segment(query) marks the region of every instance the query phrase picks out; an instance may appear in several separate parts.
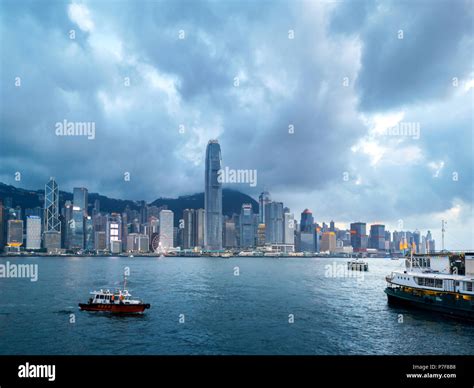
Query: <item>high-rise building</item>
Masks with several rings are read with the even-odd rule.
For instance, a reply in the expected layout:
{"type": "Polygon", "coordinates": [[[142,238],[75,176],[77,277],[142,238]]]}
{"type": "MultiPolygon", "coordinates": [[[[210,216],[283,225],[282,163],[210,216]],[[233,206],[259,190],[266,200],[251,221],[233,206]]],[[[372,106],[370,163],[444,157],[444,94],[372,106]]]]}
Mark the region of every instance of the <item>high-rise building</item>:
{"type": "Polygon", "coordinates": [[[4,208],[3,203],[0,199],[0,252],[4,249],[5,243],[5,239],[6,235],[5,230],[5,223],[6,225],[5,218],[5,206],[4,208]]]}
{"type": "Polygon", "coordinates": [[[242,204],[239,227],[240,227],[240,248],[251,248],[255,246],[255,231],[252,208],[252,204],[242,204]]]}
{"type": "Polygon", "coordinates": [[[272,201],[269,192],[265,191],[260,194],[259,199],[259,223],[264,225],[265,221],[265,206],[272,201]]]}
{"type": "Polygon", "coordinates": [[[44,219],[44,232],[50,232],[52,231],[61,232],[61,223],[59,217],[59,191],[58,186],[54,178],[50,178],[50,180],[45,186],[44,219]]]}
{"type": "Polygon", "coordinates": [[[359,252],[367,250],[368,241],[368,237],[366,233],[366,223],[356,222],[356,223],[350,223],[351,242],[354,252],[359,252]]]}
{"type": "Polygon", "coordinates": [[[195,229],[194,224],[196,215],[194,209],[185,209],[183,212],[183,223],[184,221],[183,230],[183,236],[182,247],[185,249],[192,249],[196,245],[195,240],[195,235],[194,231],[195,229]]]}
{"type": "Polygon", "coordinates": [[[108,216],[106,231],[106,239],[107,249],[114,253],[112,249],[112,243],[119,241],[121,244],[115,244],[114,247],[115,249],[122,248],[122,243],[121,245],[122,237],[122,222],[121,215],[117,213],[113,213],[108,216]]]}
{"type": "Polygon", "coordinates": [[[314,219],[311,210],[307,209],[305,209],[301,214],[300,231],[303,232],[313,232],[314,230],[314,219]]]}
{"type": "Polygon", "coordinates": [[[174,247],[174,213],[170,210],[161,210],[159,213],[159,244],[162,250],[166,250],[174,247]]]}
{"type": "Polygon", "coordinates": [[[207,146],[206,152],[205,169],[205,209],[206,213],[205,222],[205,248],[208,250],[222,250],[222,184],[218,179],[218,174],[221,169],[221,151],[220,146],[217,140],[210,140],[207,146]]]}
{"type": "Polygon", "coordinates": [[[271,202],[265,205],[265,235],[266,243],[277,244],[283,243],[284,234],[283,229],[283,202],[271,202]]]}
{"type": "Polygon", "coordinates": [[[23,222],[22,220],[10,219],[8,221],[7,242],[8,246],[18,248],[22,245],[23,245],[23,222]]]}
{"type": "Polygon", "coordinates": [[[28,216],[26,220],[26,249],[31,249],[36,250],[41,249],[41,232],[42,228],[41,223],[41,218],[37,216],[28,216]]]}
{"type": "Polygon", "coordinates": [[[336,236],[335,232],[328,231],[323,233],[322,234],[321,242],[320,251],[332,253],[336,251],[336,236]]]}
{"type": "Polygon", "coordinates": [[[236,237],[236,227],[235,222],[231,219],[227,219],[224,223],[224,247],[228,249],[231,249],[236,248],[237,244],[236,237]]]}
{"type": "Polygon", "coordinates": [[[205,221],[205,209],[196,209],[195,212],[194,233],[195,246],[202,247],[204,247],[205,241],[204,237],[205,221]]]}
{"type": "Polygon", "coordinates": [[[83,250],[84,248],[85,237],[84,234],[84,214],[83,209],[79,207],[74,205],[72,209],[72,219],[70,223],[69,231],[71,232],[70,236],[69,245],[69,249],[76,250],[83,250]]]}
{"type": "Polygon", "coordinates": [[[332,232],[336,232],[335,223],[332,219],[330,222],[330,226],[329,230],[332,232]]]}
{"type": "Polygon", "coordinates": [[[84,218],[84,249],[87,251],[92,251],[95,249],[94,238],[95,237],[93,220],[91,216],[88,216],[84,218]]]}
{"type": "Polygon", "coordinates": [[[94,235],[94,249],[97,251],[105,251],[107,248],[107,236],[105,231],[96,231],[94,235]]]}
{"type": "Polygon", "coordinates": [[[295,243],[295,229],[294,214],[293,214],[288,211],[284,213],[284,225],[283,229],[284,237],[284,244],[289,244],[294,245],[295,243]]]}
{"type": "Polygon", "coordinates": [[[257,227],[257,246],[261,247],[265,246],[265,232],[266,226],[264,223],[260,223],[257,227]]]}
{"type": "Polygon", "coordinates": [[[374,249],[381,251],[385,250],[385,225],[377,224],[373,224],[370,228],[370,234],[368,247],[374,249]]]}
{"type": "Polygon", "coordinates": [[[420,251],[421,236],[420,231],[416,230],[417,231],[413,232],[413,241],[415,245],[415,253],[419,253],[420,251]]]}
{"type": "Polygon", "coordinates": [[[73,203],[74,207],[78,207],[82,211],[84,216],[88,216],[88,191],[85,187],[81,187],[79,188],[74,188],[73,191],[73,203]]]}

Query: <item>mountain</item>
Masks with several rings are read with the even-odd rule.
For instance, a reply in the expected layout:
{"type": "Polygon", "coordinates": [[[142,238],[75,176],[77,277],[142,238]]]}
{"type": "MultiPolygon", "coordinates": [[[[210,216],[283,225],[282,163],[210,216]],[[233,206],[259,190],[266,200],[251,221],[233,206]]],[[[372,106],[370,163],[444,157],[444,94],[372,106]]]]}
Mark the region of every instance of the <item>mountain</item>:
{"type": "MultiPolygon", "coordinates": [[[[6,198],[11,198],[12,203],[12,207],[20,206],[22,209],[40,207],[44,207],[44,190],[30,190],[19,188],[9,185],[0,182],[0,199],[5,203],[6,198]]],[[[150,205],[161,206],[165,205],[174,212],[176,225],[185,208],[193,209],[204,208],[204,193],[197,193],[192,195],[182,196],[175,198],[160,198],[150,203],[150,205]]],[[[251,203],[254,213],[258,213],[258,203],[251,197],[236,190],[223,188],[223,214],[230,216],[235,213],[240,214],[242,203],[251,203]]],[[[97,193],[89,193],[89,206],[93,206],[95,200],[99,198],[101,212],[122,212],[127,205],[132,209],[139,210],[139,205],[138,201],[125,200],[109,198],[97,193]]],[[[66,200],[72,201],[73,197],[72,193],[63,191],[59,191],[59,204],[61,208],[66,200]]]]}

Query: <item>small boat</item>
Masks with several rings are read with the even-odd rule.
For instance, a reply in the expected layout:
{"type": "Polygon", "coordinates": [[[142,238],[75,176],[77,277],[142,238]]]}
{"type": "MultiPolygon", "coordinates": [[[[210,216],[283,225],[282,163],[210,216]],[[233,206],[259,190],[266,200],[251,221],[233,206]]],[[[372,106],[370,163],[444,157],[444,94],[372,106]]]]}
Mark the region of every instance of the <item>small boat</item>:
{"type": "Polygon", "coordinates": [[[149,309],[151,304],[146,304],[138,299],[133,299],[131,295],[126,288],[126,278],[125,280],[123,289],[118,289],[113,292],[109,290],[103,290],[90,292],[91,296],[88,301],[88,303],[79,303],[79,308],[84,311],[101,311],[113,313],[127,313],[131,314],[138,313],[143,313],[145,309],[149,309]]]}
{"type": "Polygon", "coordinates": [[[364,271],[368,271],[368,263],[362,260],[358,259],[356,259],[348,261],[348,268],[349,270],[364,271]]]}

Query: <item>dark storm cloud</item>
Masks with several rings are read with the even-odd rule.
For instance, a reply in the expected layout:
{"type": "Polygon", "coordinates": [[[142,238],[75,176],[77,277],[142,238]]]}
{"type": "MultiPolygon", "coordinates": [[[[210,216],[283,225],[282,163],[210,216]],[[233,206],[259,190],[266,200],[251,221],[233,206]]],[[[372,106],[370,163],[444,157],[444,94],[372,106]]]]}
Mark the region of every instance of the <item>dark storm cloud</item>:
{"type": "Polygon", "coordinates": [[[465,91],[471,75],[472,27],[469,22],[472,12],[468,2],[255,2],[47,2],[2,2],[1,112],[0,181],[13,184],[13,172],[22,171],[22,187],[39,188],[53,174],[63,190],[78,184],[110,196],[150,200],[203,190],[203,158],[208,139],[219,137],[225,166],[258,170],[258,188],[238,187],[254,195],[265,188],[296,211],[313,206],[317,216],[345,220],[360,218],[397,219],[402,214],[426,214],[448,210],[456,199],[469,203],[469,182],[472,177],[472,114],[468,108],[473,89],[465,91]],[[420,122],[422,130],[419,141],[372,136],[366,118],[402,110],[406,121],[420,122]],[[62,120],[95,122],[96,138],[55,136],[54,123],[62,120]],[[462,179],[453,184],[449,177],[456,170],[462,179]],[[462,84],[456,90],[450,83],[457,76],[462,84]],[[433,178],[433,169],[442,164],[440,176],[433,178]],[[18,75],[23,80],[20,89],[13,84],[18,75]],[[404,40],[397,40],[397,30],[404,30],[404,40]],[[375,163],[373,157],[382,149],[383,157],[375,163]],[[123,181],[125,171],[131,174],[131,182],[123,181]],[[351,175],[349,183],[341,180],[344,173],[351,175]],[[77,38],[69,39],[69,30],[74,29],[77,38]],[[130,78],[130,86],[124,87],[124,77],[130,78]],[[185,39],[179,39],[179,31],[184,30],[185,39]],[[294,134],[289,133],[288,125],[294,125],[294,134]],[[294,39],[289,39],[289,30],[294,31],[294,39]]]}
{"type": "Polygon", "coordinates": [[[360,94],[360,109],[375,111],[395,108],[438,98],[449,93],[453,77],[464,78],[470,76],[472,61],[473,6],[471,1],[441,1],[432,2],[426,1],[403,1],[363,2],[360,7],[358,2],[342,3],[340,11],[336,15],[337,24],[333,24],[335,31],[342,25],[342,30],[348,33],[359,34],[363,42],[361,71],[358,76],[357,89],[360,94]],[[399,39],[399,31],[403,32],[403,39],[399,39]],[[346,26],[344,20],[350,21],[346,26]]]}

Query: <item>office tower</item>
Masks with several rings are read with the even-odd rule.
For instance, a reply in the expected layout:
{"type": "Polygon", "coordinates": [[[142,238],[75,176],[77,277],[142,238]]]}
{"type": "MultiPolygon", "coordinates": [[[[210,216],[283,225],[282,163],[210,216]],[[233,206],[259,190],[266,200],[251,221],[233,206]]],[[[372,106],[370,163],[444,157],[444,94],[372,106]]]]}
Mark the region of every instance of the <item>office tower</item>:
{"type": "Polygon", "coordinates": [[[94,249],[97,251],[105,251],[107,248],[107,236],[105,231],[96,231],[94,234],[94,249]]]}
{"type": "Polygon", "coordinates": [[[120,254],[122,251],[122,241],[120,240],[112,240],[110,243],[110,252],[113,254],[120,254]]]}
{"type": "Polygon", "coordinates": [[[358,222],[350,224],[351,236],[351,244],[353,248],[354,252],[366,251],[368,243],[368,237],[366,233],[366,223],[358,222]]]}
{"type": "Polygon", "coordinates": [[[162,249],[166,250],[170,248],[174,247],[174,213],[170,210],[161,210],[159,213],[159,244],[162,249]]]}
{"type": "Polygon", "coordinates": [[[84,217],[88,215],[88,190],[85,188],[81,187],[79,188],[74,188],[73,191],[73,203],[74,207],[78,207],[83,213],[84,217]]]}
{"type": "Polygon", "coordinates": [[[94,240],[94,227],[93,220],[91,216],[87,216],[86,218],[85,216],[84,238],[85,236],[84,249],[87,251],[92,251],[95,249],[94,240]]]}
{"type": "Polygon", "coordinates": [[[314,230],[314,221],[313,216],[311,210],[307,209],[305,209],[301,214],[300,231],[303,232],[313,232],[314,230]]]}
{"type": "Polygon", "coordinates": [[[191,249],[196,245],[195,240],[195,235],[194,231],[195,229],[194,225],[195,221],[195,209],[185,209],[183,212],[183,222],[184,222],[182,234],[182,247],[185,249],[191,249]]]}
{"type": "Polygon", "coordinates": [[[11,220],[8,220],[7,241],[7,246],[12,247],[19,248],[22,244],[23,246],[23,222],[22,220],[10,219],[11,220]]]}
{"type": "Polygon", "coordinates": [[[426,239],[427,253],[435,253],[435,240],[433,240],[431,233],[429,229],[427,232],[426,239]]]}
{"type": "Polygon", "coordinates": [[[195,246],[202,247],[204,247],[205,241],[204,235],[205,223],[205,209],[196,209],[195,212],[194,233],[195,246]]]}
{"type": "Polygon", "coordinates": [[[148,235],[142,234],[132,233],[128,235],[127,240],[127,252],[147,253],[149,252],[149,248],[150,242],[148,235]]]}
{"type": "Polygon", "coordinates": [[[44,218],[44,232],[61,232],[61,223],[59,219],[59,191],[58,186],[54,178],[50,178],[50,181],[45,185],[44,218]]]}
{"type": "Polygon", "coordinates": [[[380,224],[374,224],[370,226],[369,248],[376,249],[380,251],[386,250],[385,249],[385,226],[380,224]]]}
{"type": "Polygon", "coordinates": [[[265,205],[265,223],[266,227],[265,231],[266,243],[273,243],[271,244],[279,243],[283,243],[283,202],[271,202],[265,205]]]}
{"type": "Polygon", "coordinates": [[[3,203],[0,199],[0,252],[4,249],[5,243],[5,239],[6,235],[5,230],[5,206],[4,208],[3,203]]]}
{"type": "Polygon", "coordinates": [[[284,236],[284,243],[294,245],[295,243],[295,233],[294,216],[293,214],[289,212],[289,208],[288,211],[284,213],[284,225],[283,230],[284,236]]]}
{"type": "Polygon", "coordinates": [[[106,239],[107,249],[114,253],[115,253],[112,248],[116,250],[123,247],[121,246],[122,239],[122,222],[121,215],[117,213],[111,213],[108,217],[107,221],[106,232],[106,239]],[[114,242],[120,242],[120,244],[116,244],[113,245],[114,242]]]}
{"type": "Polygon", "coordinates": [[[42,230],[41,222],[41,218],[38,216],[27,216],[26,221],[26,249],[32,249],[36,250],[41,249],[41,228],[42,230]]]}
{"type": "Polygon", "coordinates": [[[210,140],[207,146],[206,152],[205,169],[205,210],[206,214],[205,219],[205,248],[208,250],[222,250],[222,184],[218,179],[218,173],[221,168],[221,151],[220,146],[217,140],[210,140]]]}
{"type": "Polygon", "coordinates": [[[297,250],[300,252],[316,252],[316,245],[317,247],[316,238],[318,237],[315,231],[305,231],[297,233],[298,239],[297,250]]]}
{"type": "Polygon", "coordinates": [[[69,228],[70,234],[69,245],[69,249],[76,250],[84,250],[84,243],[85,239],[84,232],[84,213],[83,208],[74,205],[72,208],[72,219],[69,223],[70,227],[69,228]]]}
{"type": "Polygon", "coordinates": [[[265,246],[266,241],[265,238],[265,232],[266,226],[264,223],[260,223],[257,227],[257,246],[261,247],[265,246]]]}
{"type": "Polygon", "coordinates": [[[224,247],[228,249],[231,249],[236,248],[237,244],[236,237],[236,227],[235,223],[232,219],[228,219],[224,221],[224,247]]]}
{"type": "Polygon", "coordinates": [[[328,231],[322,233],[321,243],[320,250],[322,252],[327,252],[332,253],[336,251],[336,235],[334,232],[328,231]]]}
{"type": "Polygon", "coordinates": [[[419,253],[420,251],[420,244],[421,236],[420,231],[416,230],[417,231],[413,232],[413,241],[415,245],[415,253],[419,253]]]}
{"type": "Polygon", "coordinates": [[[100,201],[101,200],[97,199],[94,201],[93,216],[99,215],[97,214],[100,214],[100,201]]]}
{"type": "Polygon", "coordinates": [[[330,222],[330,224],[329,231],[334,232],[336,232],[335,223],[332,219],[330,222]]]}
{"type": "Polygon", "coordinates": [[[240,241],[240,248],[251,248],[255,246],[255,231],[252,208],[252,204],[242,204],[239,222],[239,226],[240,230],[239,229],[240,241]]]}
{"type": "Polygon", "coordinates": [[[142,200],[137,202],[139,209],[139,219],[138,219],[140,224],[143,224],[147,222],[148,215],[147,214],[147,206],[146,201],[142,200]]]}
{"type": "Polygon", "coordinates": [[[271,198],[269,192],[265,191],[260,194],[259,199],[259,223],[264,225],[265,221],[265,206],[269,203],[271,202],[271,198]]]}

